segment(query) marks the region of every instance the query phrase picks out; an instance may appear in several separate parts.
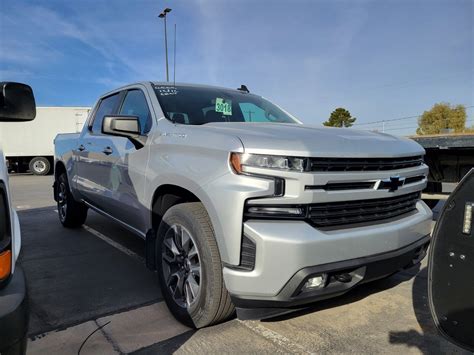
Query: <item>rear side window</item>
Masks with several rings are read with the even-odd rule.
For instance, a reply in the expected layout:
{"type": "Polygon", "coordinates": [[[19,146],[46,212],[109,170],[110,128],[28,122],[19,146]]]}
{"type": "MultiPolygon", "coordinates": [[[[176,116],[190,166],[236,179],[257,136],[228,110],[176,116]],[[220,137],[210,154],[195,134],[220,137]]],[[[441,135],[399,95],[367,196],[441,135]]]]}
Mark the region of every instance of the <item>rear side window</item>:
{"type": "Polygon", "coordinates": [[[102,123],[104,116],[113,114],[119,102],[120,96],[118,92],[117,94],[112,95],[102,99],[96,112],[92,126],[92,132],[97,134],[101,134],[102,123]]]}
{"type": "Polygon", "coordinates": [[[142,134],[150,132],[151,126],[151,116],[145,96],[141,90],[131,90],[127,92],[127,93],[121,108],[120,113],[121,115],[136,116],[139,118],[141,130],[142,134]]]}

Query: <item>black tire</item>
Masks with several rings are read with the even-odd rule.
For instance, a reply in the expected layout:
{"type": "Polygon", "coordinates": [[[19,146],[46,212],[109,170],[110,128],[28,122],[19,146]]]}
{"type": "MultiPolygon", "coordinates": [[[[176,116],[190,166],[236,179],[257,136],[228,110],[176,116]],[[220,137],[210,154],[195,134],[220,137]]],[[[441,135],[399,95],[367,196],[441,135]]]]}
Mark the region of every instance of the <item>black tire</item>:
{"type": "Polygon", "coordinates": [[[69,228],[77,228],[83,225],[87,217],[87,212],[88,208],[83,204],[75,200],[70,191],[70,190],[66,173],[62,173],[57,180],[55,187],[57,190],[56,194],[57,198],[57,203],[58,213],[59,219],[63,226],[69,228]]]}
{"type": "MultiPolygon", "coordinates": [[[[426,188],[425,188],[424,192],[429,193],[441,193],[442,191],[442,183],[440,182],[429,181],[426,188]]],[[[424,202],[432,209],[434,209],[439,202],[439,200],[435,199],[425,199],[424,202]]]]}
{"type": "Polygon", "coordinates": [[[31,159],[29,163],[29,170],[35,175],[47,175],[50,171],[51,168],[50,163],[48,159],[43,157],[36,157],[32,159],[31,159]]]}
{"type": "MultiPolygon", "coordinates": [[[[158,271],[158,277],[162,292],[169,309],[178,320],[191,327],[200,328],[221,322],[233,315],[235,310],[224,284],[222,272],[222,264],[212,225],[204,206],[199,202],[177,204],[166,211],[158,230],[157,237],[156,263],[158,271]],[[165,240],[177,240],[172,238],[179,237],[178,229],[190,234],[191,245],[195,245],[197,249],[197,256],[200,263],[198,278],[193,276],[199,283],[198,295],[191,304],[187,303],[186,293],[181,299],[184,304],[179,304],[172,292],[173,287],[172,282],[168,283],[171,265],[175,265],[175,271],[176,261],[165,261],[169,256],[171,249],[165,245],[165,240]]],[[[186,284],[193,272],[182,268],[184,273],[182,287],[186,291],[186,284]]],[[[191,257],[184,250],[182,242],[181,249],[184,260],[183,264],[190,263],[191,257]]],[[[175,253],[171,253],[174,260],[179,260],[175,253]]],[[[179,276],[177,283],[181,280],[179,276]]]]}

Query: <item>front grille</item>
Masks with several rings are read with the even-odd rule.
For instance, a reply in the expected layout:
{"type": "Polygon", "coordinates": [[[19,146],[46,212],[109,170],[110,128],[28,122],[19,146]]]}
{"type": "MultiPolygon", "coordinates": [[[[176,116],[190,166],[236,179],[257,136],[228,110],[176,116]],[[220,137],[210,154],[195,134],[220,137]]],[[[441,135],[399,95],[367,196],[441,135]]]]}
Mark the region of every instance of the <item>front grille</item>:
{"type": "Polygon", "coordinates": [[[308,216],[312,224],[318,227],[328,227],[348,225],[367,222],[383,220],[400,216],[416,210],[416,202],[420,199],[420,192],[418,192],[390,198],[363,200],[317,204],[309,205],[308,216]]]}
{"type": "Polygon", "coordinates": [[[352,190],[367,189],[371,189],[375,187],[375,182],[371,181],[364,182],[352,182],[332,183],[328,183],[325,185],[309,185],[305,186],[305,190],[319,190],[321,189],[327,191],[333,191],[352,190]]]}
{"type": "Polygon", "coordinates": [[[414,183],[422,181],[426,178],[425,177],[424,175],[419,175],[421,176],[415,176],[406,178],[404,184],[405,185],[414,183]]]}
{"type": "MultiPolygon", "coordinates": [[[[374,189],[376,182],[374,181],[361,181],[357,182],[340,182],[328,183],[325,185],[306,185],[304,190],[315,190],[336,191],[353,190],[374,189]]],[[[426,177],[423,175],[419,175],[417,176],[409,177],[401,179],[399,184],[396,186],[398,187],[423,181],[426,177]]],[[[380,190],[392,190],[392,184],[391,179],[386,179],[389,181],[381,181],[377,189],[380,190]]]]}
{"type": "Polygon", "coordinates": [[[423,164],[423,156],[411,156],[413,157],[393,158],[309,158],[308,171],[326,172],[349,171],[381,171],[402,169],[419,166],[423,164]]]}

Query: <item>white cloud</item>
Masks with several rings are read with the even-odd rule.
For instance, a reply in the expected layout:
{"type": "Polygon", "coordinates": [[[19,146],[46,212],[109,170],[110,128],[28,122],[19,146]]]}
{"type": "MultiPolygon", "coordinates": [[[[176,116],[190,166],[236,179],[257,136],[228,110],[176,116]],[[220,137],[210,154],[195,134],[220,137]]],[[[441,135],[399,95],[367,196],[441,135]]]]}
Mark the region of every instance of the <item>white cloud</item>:
{"type": "MultiPolygon", "coordinates": [[[[79,41],[88,51],[87,56],[94,58],[92,64],[96,65],[103,63],[109,74],[120,73],[125,80],[129,77],[144,77],[156,71],[149,60],[137,58],[134,53],[127,50],[127,42],[132,39],[120,35],[112,29],[117,25],[114,17],[104,21],[93,14],[78,11],[72,16],[65,17],[54,10],[38,5],[19,4],[10,13],[0,13],[0,23],[2,23],[0,34],[0,65],[12,64],[36,71],[45,68],[51,69],[51,64],[65,55],[70,55],[65,48],[72,47],[72,41],[79,41]]],[[[122,25],[127,27],[126,22],[122,25]]]]}

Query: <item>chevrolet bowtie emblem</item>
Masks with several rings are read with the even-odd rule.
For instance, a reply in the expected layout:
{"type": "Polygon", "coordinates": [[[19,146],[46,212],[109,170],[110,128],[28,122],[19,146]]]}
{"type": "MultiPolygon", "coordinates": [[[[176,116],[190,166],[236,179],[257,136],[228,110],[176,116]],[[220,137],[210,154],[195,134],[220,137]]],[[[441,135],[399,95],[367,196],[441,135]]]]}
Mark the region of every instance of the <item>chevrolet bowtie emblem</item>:
{"type": "Polygon", "coordinates": [[[398,188],[404,185],[405,179],[404,177],[396,176],[391,176],[390,178],[383,180],[382,181],[382,188],[388,188],[389,192],[393,192],[398,190],[398,188]]]}

